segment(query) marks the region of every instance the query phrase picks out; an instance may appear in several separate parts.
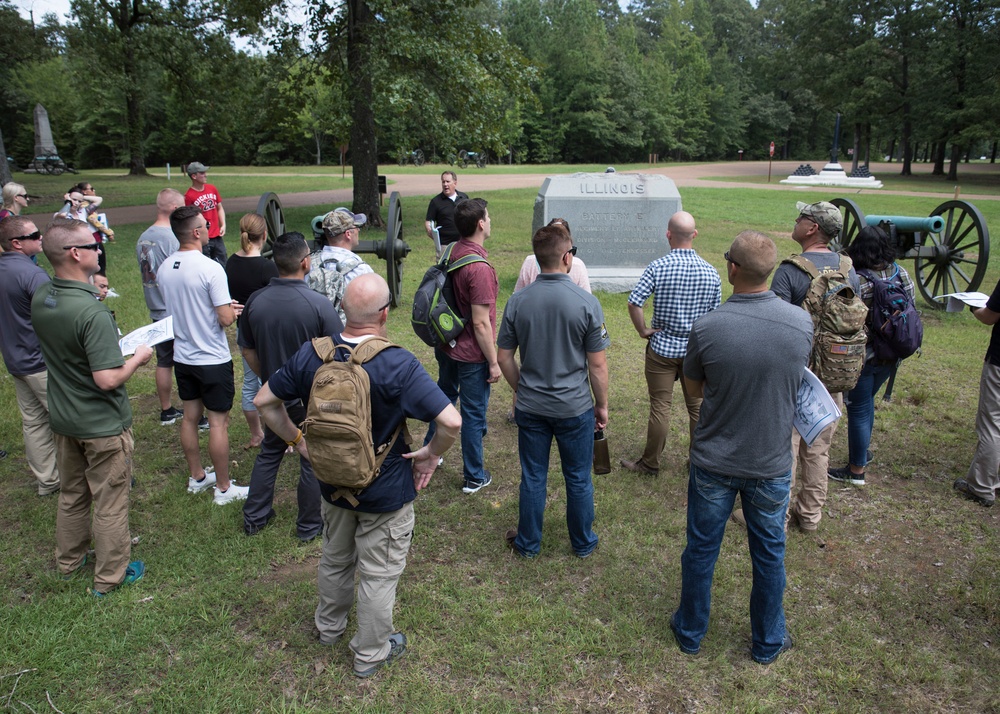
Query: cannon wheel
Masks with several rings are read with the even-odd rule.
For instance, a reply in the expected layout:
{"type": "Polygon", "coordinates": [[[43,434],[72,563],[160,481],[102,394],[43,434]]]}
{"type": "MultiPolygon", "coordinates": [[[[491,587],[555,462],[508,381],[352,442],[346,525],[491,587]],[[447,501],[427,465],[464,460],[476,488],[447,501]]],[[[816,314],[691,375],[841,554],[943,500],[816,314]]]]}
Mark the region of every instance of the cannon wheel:
{"type": "Polygon", "coordinates": [[[414,152],[413,159],[414,165],[418,167],[422,166],[425,162],[425,158],[422,150],[418,149],[414,152]]]}
{"type": "Polygon", "coordinates": [[[403,228],[401,203],[398,192],[391,192],[389,203],[386,239],[385,244],[385,256],[387,272],[387,281],[391,295],[391,303],[394,308],[400,306],[402,283],[403,259],[406,254],[398,254],[397,246],[402,244],[402,232],[403,228]]]}
{"type": "Polygon", "coordinates": [[[262,195],[255,211],[264,218],[267,226],[267,240],[261,254],[265,257],[270,257],[272,251],[271,247],[275,238],[285,233],[285,224],[281,202],[277,194],[270,192],[262,195]]]}
{"type": "Polygon", "coordinates": [[[976,291],[984,278],[989,258],[989,233],[983,216],[975,206],[964,201],[952,200],[942,204],[932,211],[931,216],[943,216],[946,225],[940,234],[923,233],[923,249],[933,248],[933,255],[915,257],[916,282],[921,295],[934,307],[942,310],[945,306],[945,300],[935,300],[934,296],[955,292],[976,291]]]}
{"type": "Polygon", "coordinates": [[[832,204],[840,209],[843,219],[843,226],[839,236],[829,243],[830,250],[836,252],[844,252],[860,231],[866,225],[864,213],[852,200],[840,198],[831,199],[832,204]]]}
{"type": "Polygon", "coordinates": [[[478,152],[476,159],[476,164],[478,168],[484,168],[486,164],[486,156],[485,152],[478,152]]]}

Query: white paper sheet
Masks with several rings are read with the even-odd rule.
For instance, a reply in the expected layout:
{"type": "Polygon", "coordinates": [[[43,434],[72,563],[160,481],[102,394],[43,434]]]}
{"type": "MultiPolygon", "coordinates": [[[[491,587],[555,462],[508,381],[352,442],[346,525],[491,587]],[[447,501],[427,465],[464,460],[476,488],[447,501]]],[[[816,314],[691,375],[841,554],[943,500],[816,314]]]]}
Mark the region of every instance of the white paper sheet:
{"type": "Polygon", "coordinates": [[[798,391],[796,407],[793,423],[804,441],[810,446],[826,426],[840,418],[841,413],[831,395],[816,375],[806,368],[798,391]]]}
{"type": "Polygon", "coordinates": [[[959,292],[957,293],[947,294],[938,296],[934,299],[946,298],[948,299],[946,307],[946,312],[960,312],[964,310],[966,305],[978,308],[985,307],[988,300],[989,296],[983,293],[977,292],[959,292]]]}
{"type": "Polygon", "coordinates": [[[119,343],[123,356],[133,355],[138,346],[144,344],[151,347],[163,342],[174,339],[172,315],[164,319],[134,330],[120,340],[119,343]]]}

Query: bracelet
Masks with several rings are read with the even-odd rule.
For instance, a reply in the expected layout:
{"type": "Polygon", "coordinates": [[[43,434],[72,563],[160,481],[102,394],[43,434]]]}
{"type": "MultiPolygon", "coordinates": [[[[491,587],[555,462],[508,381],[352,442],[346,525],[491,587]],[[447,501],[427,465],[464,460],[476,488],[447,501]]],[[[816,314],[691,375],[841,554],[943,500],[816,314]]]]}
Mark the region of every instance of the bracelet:
{"type": "Polygon", "coordinates": [[[297,435],[294,439],[290,441],[286,440],[285,443],[289,446],[295,446],[302,441],[303,437],[303,433],[300,428],[297,435]]]}

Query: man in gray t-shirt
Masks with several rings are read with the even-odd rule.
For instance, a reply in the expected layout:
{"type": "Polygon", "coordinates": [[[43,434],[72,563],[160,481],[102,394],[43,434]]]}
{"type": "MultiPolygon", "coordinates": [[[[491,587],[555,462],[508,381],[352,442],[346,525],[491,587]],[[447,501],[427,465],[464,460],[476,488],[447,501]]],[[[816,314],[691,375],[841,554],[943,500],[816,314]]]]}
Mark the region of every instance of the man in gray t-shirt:
{"type": "MultiPolygon", "coordinates": [[[[801,440],[797,431],[792,430],[792,452],[795,459],[792,466],[792,494],[788,514],[789,523],[798,526],[802,532],[816,534],[827,496],[829,452],[837,424],[835,420],[817,436],[811,445],[801,440]]],[[[840,234],[843,223],[840,209],[827,202],[808,204],[800,202],[796,205],[799,212],[792,233],[792,239],[801,246],[801,256],[812,262],[820,272],[839,268],[841,256],[829,250],[828,243],[840,234]]],[[[801,306],[809,290],[812,278],[793,263],[783,262],[775,272],[770,288],[780,297],[794,306],[801,306]]],[[[847,277],[856,294],[860,293],[859,279],[852,266],[847,277]]],[[[843,409],[842,393],[831,394],[839,408],[843,409]]]]}
{"type": "Polygon", "coordinates": [[[726,256],[728,277],[735,294],[717,309],[696,320],[691,329],[683,373],[689,393],[704,397],[691,451],[687,515],[687,544],[682,557],[682,589],[680,606],[669,622],[678,645],[685,654],[697,654],[708,628],[712,579],[726,524],[738,493],[742,501],[749,534],[748,544],[753,564],[753,583],[750,607],[753,660],[768,664],[791,646],[783,611],[785,531],[784,526],[790,487],[791,456],[788,445],[798,390],[811,350],[813,327],[808,313],[787,304],[767,288],[766,280],[776,262],[776,247],[768,237],[751,230],[738,234],[726,256]]]}
{"type": "MultiPolygon", "coordinates": [[[[168,188],[160,191],[156,200],[157,218],[153,225],[142,233],[136,244],[136,255],[143,286],[144,295],[151,320],[156,321],[166,318],[169,314],[157,280],[157,271],[166,258],[178,250],[179,242],[170,227],[169,216],[174,209],[184,205],[184,198],[178,191],[168,188]]],[[[161,408],[161,425],[173,424],[182,417],[182,412],[171,405],[170,401],[173,378],[173,340],[156,345],[156,366],[155,377],[156,389],[161,408]]]]}
{"type": "Polygon", "coordinates": [[[539,228],[531,242],[541,273],[534,283],[513,295],[506,306],[498,338],[498,362],[504,376],[517,395],[515,419],[519,429],[518,440],[521,471],[518,529],[508,531],[508,543],[523,557],[533,558],[540,552],[550,450],[553,437],[558,443],[567,493],[567,522],[572,549],[581,559],[590,556],[599,539],[593,531],[594,506],[591,473],[595,429],[605,429],[608,418],[606,348],[610,345],[599,300],[573,283],[568,274],[576,251],[569,233],[560,224],[539,228]],[[513,354],[520,350],[520,365],[513,354]]]}

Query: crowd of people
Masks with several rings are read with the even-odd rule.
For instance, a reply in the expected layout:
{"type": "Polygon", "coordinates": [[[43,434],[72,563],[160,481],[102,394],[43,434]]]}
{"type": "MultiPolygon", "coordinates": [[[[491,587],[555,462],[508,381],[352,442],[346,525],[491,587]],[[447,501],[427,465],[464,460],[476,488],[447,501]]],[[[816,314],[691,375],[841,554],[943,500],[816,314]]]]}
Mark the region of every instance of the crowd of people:
{"type": "MultiPolygon", "coordinates": [[[[369,677],[406,652],[407,637],[393,628],[393,602],[412,537],[416,492],[427,486],[452,443],[461,442],[462,493],[476,495],[493,482],[483,447],[491,388],[502,376],[513,390],[521,472],[517,523],[504,537],[517,558],[540,556],[552,441],[561,455],[569,544],[578,558],[588,558],[598,546],[592,476],[594,433],[608,426],[608,336],[601,302],[592,295],[567,222],[558,218],[535,231],[521,277],[497,324],[498,279],[487,249],[492,227],[487,201],[459,193],[455,174],[447,171],[427,213],[427,233],[449,246],[451,259],[478,257],[451,275],[453,298],[469,324],[454,342],[436,347],[437,379],[407,349],[383,343],[361,365],[370,383],[371,439],[382,463],[376,480],[359,492],[346,492],[315,473],[308,450],[320,437],[303,427],[315,375],[325,363],[350,361],[363,345],[386,341],[391,298],[388,286],[353,250],[366,217],[340,207],[324,215],[322,245],[312,251],[300,232],[268,237],[264,219],[253,213],[240,218],[240,251],[226,258],[221,196],[206,180],[207,166],[190,163],[193,199],[167,188],[156,196],[157,219],[136,242],[136,259],[151,320],[173,317],[174,339],[124,359],[100,271],[105,234],[85,218],[102,200],[84,183],[43,233],[21,213],[24,187],[3,188],[4,203],[14,206],[0,224],[0,347],[17,392],[28,462],[41,497],[58,493],[57,568],[66,578],[94,563],[93,595],[102,597],[145,576],[145,563],[132,559],[128,517],[134,449],[126,381],[153,357],[161,425],[179,422],[189,494],[211,493],[217,506],[243,502],[244,533],[253,537],[273,522],[275,481],[283,457],[298,452],[296,537],[305,542],[322,537],[315,622],[321,644],[336,644],[346,633],[348,612],[357,606],[357,629],[350,641],[356,676],[369,677]],[[257,455],[248,486],[229,477],[229,416],[235,397],[234,366],[226,331],[235,322],[243,366],[242,407],[257,455]],[[422,444],[410,444],[407,419],[430,424],[422,444]],[[30,259],[43,250],[53,269],[53,278],[30,259]],[[204,465],[198,437],[207,424],[209,466],[204,465]],[[170,401],[175,381],[181,408],[170,401]]],[[[724,257],[733,295],[722,303],[720,273],[694,251],[698,232],[693,215],[678,211],[665,227],[670,253],[648,265],[628,299],[630,320],[644,341],[649,414],[644,452],[620,462],[625,470],[655,477],[667,441],[673,383],[681,381],[690,430],[687,544],[682,557],[682,592],[670,625],[681,652],[697,655],[708,628],[712,578],[727,520],[744,525],[754,566],[750,608],[753,660],[770,664],[793,645],[783,613],[785,539],[790,528],[816,537],[830,479],[863,486],[873,424],[873,398],[894,367],[869,351],[855,387],[847,392],[849,466],[828,467],[835,422],[809,443],[792,427],[799,385],[813,355],[814,321],[804,308],[816,272],[838,271],[869,307],[876,280],[895,282],[912,297],[913,286],[884,230],[864,229],[844,257],[828,248],[843,226],[839,209],[823,202],[799,205],[791,236],[802,251],[779,264],[775,242],[755,230],[739,233],[724,257]],[[651,326],[643,307],[654,298],[651,326]]],[[[1000,332],[995,328],[982,376],[977,454],[966,478],[954,482],[956,491],[984,506],[992,505],[999,486],[1000,332]]],[[[976,319],[1000,325],[1000,284],[976,319]]]]}

